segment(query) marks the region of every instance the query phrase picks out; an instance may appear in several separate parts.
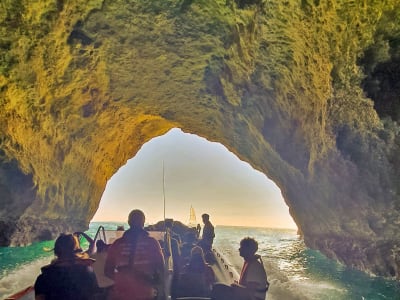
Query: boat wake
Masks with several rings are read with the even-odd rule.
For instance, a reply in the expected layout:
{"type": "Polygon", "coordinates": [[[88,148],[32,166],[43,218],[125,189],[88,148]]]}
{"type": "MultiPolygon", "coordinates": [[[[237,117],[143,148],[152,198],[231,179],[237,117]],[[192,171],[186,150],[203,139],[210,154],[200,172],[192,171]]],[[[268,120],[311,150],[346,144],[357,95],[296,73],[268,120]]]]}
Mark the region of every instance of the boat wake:
{"type": "MultiPolygon", "coordinates": [[[[292,278],[292,276],[287,276],[279,267],[278,262],[264,257],[263,259],[264,265],[268,275],[268,279],[270,283],[270,287],[266,299],[271,300],[285,299],[290,300],[305,300],[326,299],[327,295],[330,295],[329,299],[346,299],[346,290],[336,286],[326,281],[315,282],[315,281],[305,277],[292,278]]],[[[227,259],[231,262],[233,267],[240,272],[243,262],[238,256],[232,255],[232,251],[222,251],[227,259]]]]}
{"type": "Polygon", "coordinates": [[[3,299],[8,296],[29,286],[33,285],[37,277],[41,273],[40,269],[45,265],[49,264],[51,257],[43,257],[45,258],[40,258],[29,263],[22,265],[14,270],[7,274],[2,274],[2,277],[0,279],[0,299],[3,299]]]}
{"type": "Polygon", "coordinates": [[[270,284],[270,288],[267,294],[267,299],[270,300],[284,299],[297,300],[326,299],[328,295],[332,295],[328,299],[345,299],[346,295],[346,291],[328,282],[323,281],[319,282],[306,278],[298,278],[296,279],[289,277],[283,272],[279,268],[277,263],[264,259],[264,264],[267,271],[270,284]]]}

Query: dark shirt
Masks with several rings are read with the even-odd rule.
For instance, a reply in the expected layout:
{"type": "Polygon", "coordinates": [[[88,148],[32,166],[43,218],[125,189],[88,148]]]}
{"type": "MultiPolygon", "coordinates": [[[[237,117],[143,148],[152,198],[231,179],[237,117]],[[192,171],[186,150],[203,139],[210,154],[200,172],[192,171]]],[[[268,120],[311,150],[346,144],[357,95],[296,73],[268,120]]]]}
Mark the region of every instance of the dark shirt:
{"type": "Polygon", "coordinates": [[[208,222],[205,222],[203,229],[202,239],[205,241],[209,242],[211,245],[215,236],[214,230],[214,226],[212,225],[210,221],[206,221],[208,222]]]}
{"type": "Polygon", "coordinates": [[[192,261],[184,267],[182,271],[179,276],[178,287],[176,294],[177,297],[209,297],[211,293],[212,286],[215,281],[215,275],[213,269],[209,265],[192,261]]]}
{"type": "Polygon", "coordinates": [[[95,275],[91,267],[87,265],[78,263],[74,264],[59,264],[56,263],[49,265],[42,268],[42,274],[38,276],[34,285],[35,295],[44,295],[46,300],[86,300],[93,299],[98,288],[95,275]]]}

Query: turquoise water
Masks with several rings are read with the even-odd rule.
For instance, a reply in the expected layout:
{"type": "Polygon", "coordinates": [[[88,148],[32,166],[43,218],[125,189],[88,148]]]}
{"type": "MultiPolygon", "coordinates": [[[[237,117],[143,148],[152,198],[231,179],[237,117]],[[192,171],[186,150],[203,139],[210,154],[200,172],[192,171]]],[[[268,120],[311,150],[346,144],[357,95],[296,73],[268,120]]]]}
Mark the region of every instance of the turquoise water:
{"type": "MultiPolygon", "coordinates": [[[[262,257],[267,271],[269,280],[271,284],[267,299],[271,300],[280,299],[330,299],[334,300],[361,299],[369,300],[394,299],[400,299],[400,287],[398,282],[369,276],[361,272],[349,269],[326,258],[318,252],[306,248],[302,240],[296,235],[296,231],[292,230],[217,226],[215,245],[219,248],[239,272],[242,265],[242,260],[238,254],[238,246],[241,239],[247,236],[254,237],[259,243],[259,253],[262,257]]],[[[0,248],[0,299],[32,284],[40,271],[40,267],[49,263],[53,257],[53,253],[45,250],[52,249],[54,241],[47,241],[24,247],[0,248]]],[[[88,231],[89,235],[94,236],[99,223],[92,223],[88,231]]],[[[113,229],[124,223],[101,223],[108,229],[113,229]]],[[[124,224],[126,229],[128,224],[124,224]]]]}

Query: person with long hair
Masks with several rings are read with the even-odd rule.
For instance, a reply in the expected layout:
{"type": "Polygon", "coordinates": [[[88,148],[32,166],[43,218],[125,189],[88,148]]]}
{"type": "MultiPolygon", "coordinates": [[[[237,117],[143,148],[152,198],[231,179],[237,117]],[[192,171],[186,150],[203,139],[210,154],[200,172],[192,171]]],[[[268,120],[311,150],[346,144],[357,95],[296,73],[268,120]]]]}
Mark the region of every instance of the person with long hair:
{"type": "Polygon", "coordinates": [[[92,268],[94,260],[90,258],[88,254],[83,252],[80,246],[77,236],[70,234],[62,234],[55,240],[54,253],[56,257],[49,265],[42,267],[41,273],[37,278],[34,287],[36,300],[88,300],[93,299],[98,290],[96,278],[92,268]]]}
{"type": "Polygon", "coordinates": [[[212,286],[215,282],[215,275],[213,270],[211,266],[207,264],[204,257],[204,253],[202,248],[198,246],[194,246],[191,251],[191,255],[188,263],[184,267],[179,277],[178,283],[178,287],[176,293],[176,297],[209,297],[211,292],[212,286]]]}

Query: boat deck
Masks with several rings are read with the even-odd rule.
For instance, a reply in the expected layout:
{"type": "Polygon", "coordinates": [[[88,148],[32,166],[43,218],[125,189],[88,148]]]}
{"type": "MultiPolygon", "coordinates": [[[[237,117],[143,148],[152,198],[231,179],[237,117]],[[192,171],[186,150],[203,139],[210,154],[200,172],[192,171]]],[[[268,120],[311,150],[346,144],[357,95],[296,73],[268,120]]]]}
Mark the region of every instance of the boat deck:
{"type": "MultiPolygon", "coordinates": [[[[239,281],[239,275],[237,271],[225,256],[217,249],[213,247],[213,262],[211,265],[215,274],[217,282],[221,283],[230,284],[239,281]]],[[[4,299],[5,300],[35,300],[33,285],[22,290],[15,294],[4,299]]],[[[108,230],[104,230],[103,240],[108,243],[112,243],[116,239],[122,236],[123,231],[108,230]]],[[[171,283],[171,279],[173,272],[173,264],[171,259],[167,259],[166,264],[166,268],[168,271],[166,275],[167,282],[171,283]]],[[[164,240],[165,232],[149,232],[151,236],[155,238],[160,241],[164,240]]],[[[210,298],[188,297],[180,298],[178,300],[195,300],[208,299],[210,298]]],[[[101,237],[96,235],[95,240],[101,237]]],[[[167,283],[167,292],[169,289],[167,283]]],[[[172,299],[169,296],[168,299],[172,299]]]]}

